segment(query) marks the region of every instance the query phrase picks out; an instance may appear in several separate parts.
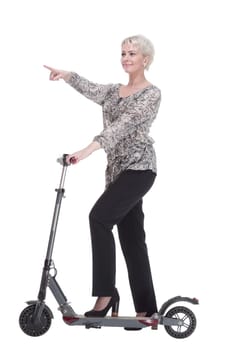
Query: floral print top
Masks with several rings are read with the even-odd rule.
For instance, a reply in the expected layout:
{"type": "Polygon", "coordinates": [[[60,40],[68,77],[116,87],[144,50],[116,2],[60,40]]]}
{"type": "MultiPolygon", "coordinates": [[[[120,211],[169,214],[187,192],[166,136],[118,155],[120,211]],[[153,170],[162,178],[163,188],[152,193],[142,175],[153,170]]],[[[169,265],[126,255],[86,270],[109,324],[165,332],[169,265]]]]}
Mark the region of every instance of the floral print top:
{"type": "Polygon", "coordinates": [[[151,169],[153,172],[157,173],[156,162],[156,156],[153,145],[154,141],[149,135],[150,128],[157,114],[159,108],[161,97],[161,92],[156,86],[151,85],[127,97],[120,97],[119,92],[120,84],[96,84],[72,71],[70,79],[66,82],[84,96],[102,106],[103,116],[103,130],[99,135],[95,136],[93,141],[97,141],[105,151],[107,155],[106,182],[106,187],[116,179],[122,171],[130,169],[135,170],[146,170],[151,169]]]}

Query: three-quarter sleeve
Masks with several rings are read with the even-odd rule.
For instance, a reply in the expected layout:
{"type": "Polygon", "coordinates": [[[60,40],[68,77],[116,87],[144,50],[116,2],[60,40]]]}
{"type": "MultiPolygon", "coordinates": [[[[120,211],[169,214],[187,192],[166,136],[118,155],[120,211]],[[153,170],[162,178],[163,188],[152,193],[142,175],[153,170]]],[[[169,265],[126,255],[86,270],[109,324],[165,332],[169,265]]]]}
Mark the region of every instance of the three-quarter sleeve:
{"type": "Polygon", "coordinates": [[[102,105],[109,90],[113,85],[114,84],[100,84],[94,83],[83,77],[74,72],[71,72],[71,76],[67,83],[76,90],[87,98],[98,104],[102,105]]]}
{"type": "Polygon", "coordinates": [[[159,89],[151,89],[134,100],[134,99],[127,105],[127,110],[118,117],[113,123],[109,125],[98,135],[94,137],[94,141],[97,141],[108,154],[116,145],[119,141],[127,137],[127,135],[134,133],[138,128],[142,132],[147,133],[149,128],[151,125],[157,114],[161,98],[161,94],[159,89]]]}

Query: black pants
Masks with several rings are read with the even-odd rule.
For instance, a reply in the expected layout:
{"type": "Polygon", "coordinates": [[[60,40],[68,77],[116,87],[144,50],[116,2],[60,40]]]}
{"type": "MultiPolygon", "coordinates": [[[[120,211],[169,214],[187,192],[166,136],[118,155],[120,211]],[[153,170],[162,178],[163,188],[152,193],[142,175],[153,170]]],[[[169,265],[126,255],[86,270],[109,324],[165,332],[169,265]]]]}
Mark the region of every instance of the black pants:
{"type": "Polygon", "coordinates": [[[115,274],[116,270],[115,261],[115,243],[112,231],[114,225],[117,225],[121,247],[125,258],[132,295],[136,312],[156,312],[157,308],[150,267],[146,243],[145,244],[144,216],[142,208],[142,197],[146,194],[153,184],[155,179],[156,174],[149,170],[127,170],[122,173],[105,191],[97,201],[91,211],[89,217],[92,243],[93,263],[93,296],[111,296],[115,286],[115,274]]]}

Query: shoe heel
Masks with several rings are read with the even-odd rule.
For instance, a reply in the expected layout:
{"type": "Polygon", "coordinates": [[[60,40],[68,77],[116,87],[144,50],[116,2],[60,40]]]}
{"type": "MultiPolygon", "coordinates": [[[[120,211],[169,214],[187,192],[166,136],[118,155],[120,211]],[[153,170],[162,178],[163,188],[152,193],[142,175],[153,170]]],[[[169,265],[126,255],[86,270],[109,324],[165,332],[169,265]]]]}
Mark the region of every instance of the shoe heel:
{"type": "Polygon", "coordinates": [[[112,308],[112,312],[111,316],[114,317],[118,317],[119,305],[119,301],[117,301],[113,304],[112,308]]]}

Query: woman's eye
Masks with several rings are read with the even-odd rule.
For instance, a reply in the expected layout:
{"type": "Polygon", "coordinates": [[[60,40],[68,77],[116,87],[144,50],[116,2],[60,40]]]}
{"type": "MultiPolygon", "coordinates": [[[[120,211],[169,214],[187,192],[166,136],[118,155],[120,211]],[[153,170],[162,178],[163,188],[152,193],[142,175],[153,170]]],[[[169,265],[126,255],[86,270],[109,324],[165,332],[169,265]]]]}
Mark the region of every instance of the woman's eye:
{"type": "Polygon", "coordinates": [[[131,51],[130,56],[134,56],[135,54],[136,53],[132,52],[131,51]]]}
{"type": "Polygon", "coordinates": [[[122,53],[121,56],[124,57],[125,55],[125,53],[122,53]]]}

